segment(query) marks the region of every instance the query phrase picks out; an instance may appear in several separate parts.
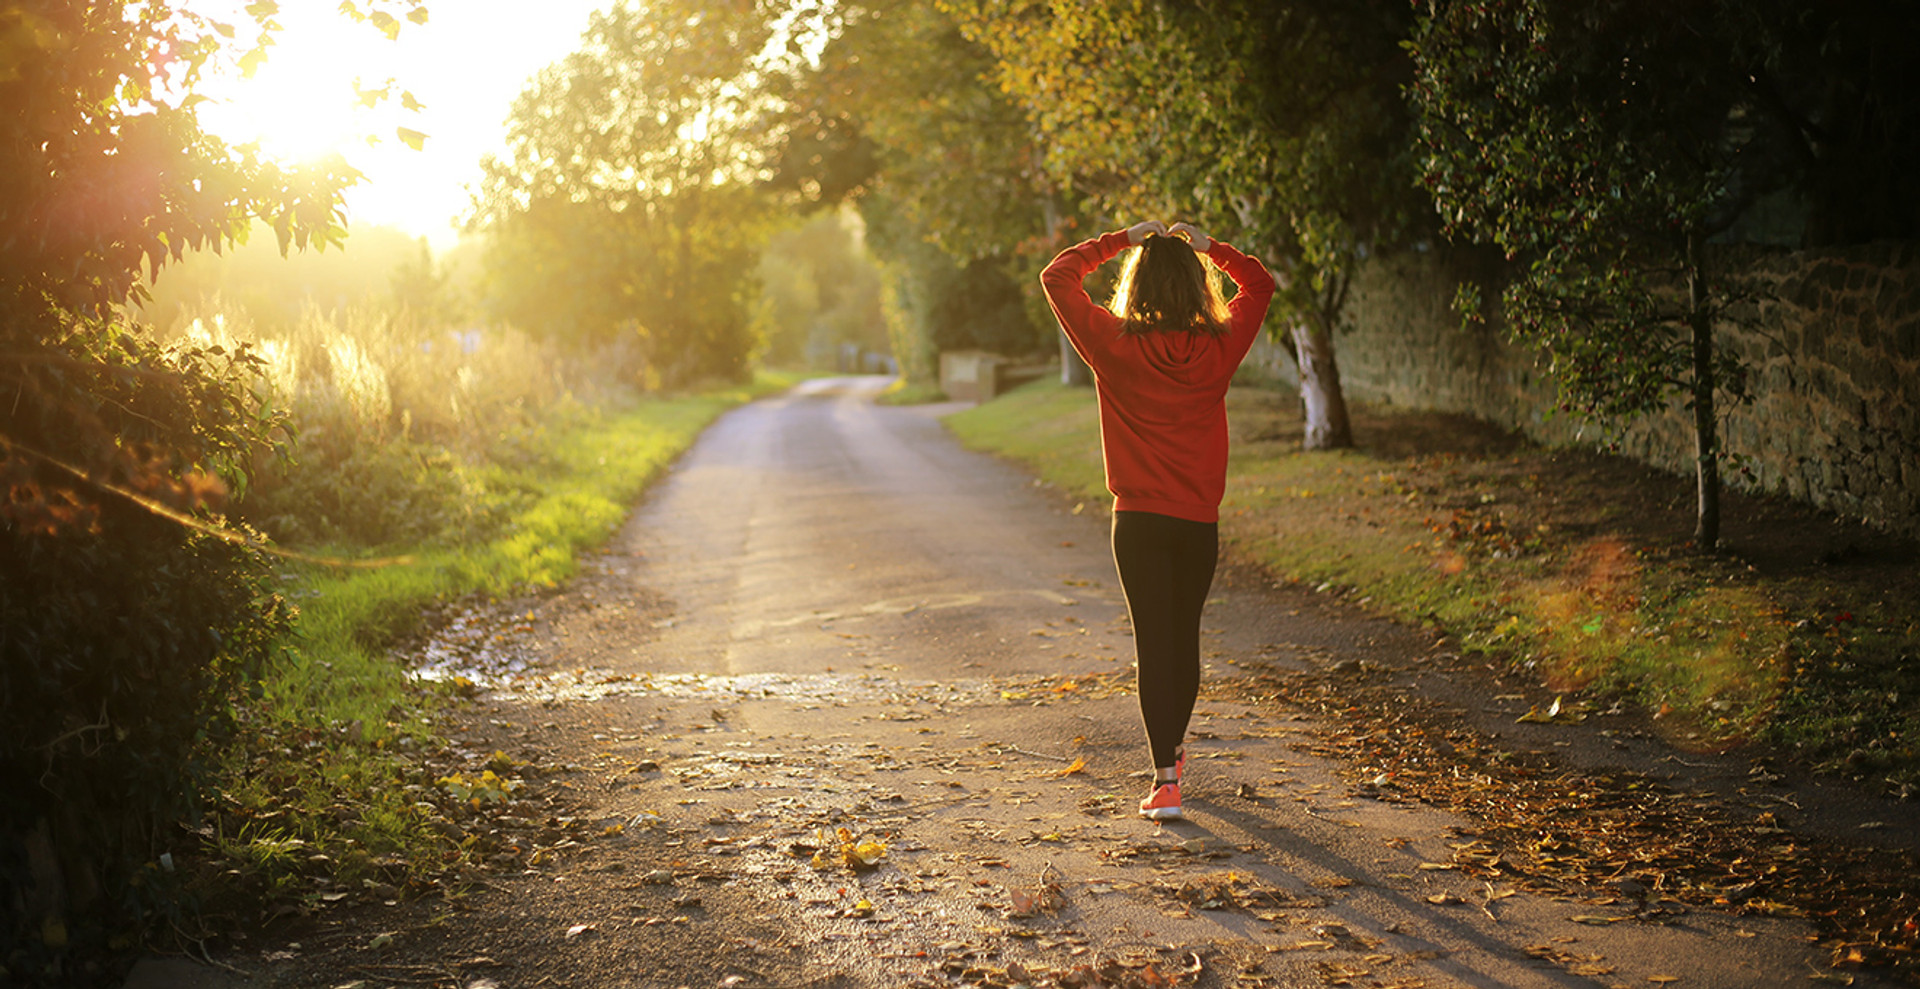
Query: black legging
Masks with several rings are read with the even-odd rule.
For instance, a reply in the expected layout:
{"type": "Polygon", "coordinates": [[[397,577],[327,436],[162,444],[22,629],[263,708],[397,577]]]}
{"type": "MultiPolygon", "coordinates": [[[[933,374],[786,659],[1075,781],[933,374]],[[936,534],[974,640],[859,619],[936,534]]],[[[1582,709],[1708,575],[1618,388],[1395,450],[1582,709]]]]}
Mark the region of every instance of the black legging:
{"type": "Polygon", "coordinates": [[[1146,512],[1117,511],[1113,515],[1112,547],[1135,638],[1138,695],[1155,767],[1171,767],[1185,735],[1198,692],[1200,620],[1215,570],[1218,550],[1218,526],[1146,512]]]}

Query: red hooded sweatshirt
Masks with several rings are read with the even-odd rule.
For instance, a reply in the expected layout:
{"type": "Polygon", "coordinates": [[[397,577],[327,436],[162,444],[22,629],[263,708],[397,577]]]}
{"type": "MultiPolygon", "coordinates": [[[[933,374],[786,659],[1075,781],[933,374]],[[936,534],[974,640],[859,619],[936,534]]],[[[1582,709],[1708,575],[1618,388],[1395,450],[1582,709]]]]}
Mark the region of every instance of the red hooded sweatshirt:
{"type": "Polygon", "coordinates": [[[1114,510],[1150,512],[1198,522],[1216,522],[1225,484],[1228,438],[1224,398],[1230,379],[1256,337],[1276,288],[1273,278],[1260,262],[1214,239],[1206,255],[1239,287],[1229,306],[1228,332],[1220,337],[1193,331],[1122,333],[1123,320],[1091,300],[1082,282],[1087,275],[1131,246],[1125,229],[1081,243],[1062,252],[1042,271],[1041,282],[1064,333],[1095,374],[1107,486],[1115,496],[1114,510]]]}

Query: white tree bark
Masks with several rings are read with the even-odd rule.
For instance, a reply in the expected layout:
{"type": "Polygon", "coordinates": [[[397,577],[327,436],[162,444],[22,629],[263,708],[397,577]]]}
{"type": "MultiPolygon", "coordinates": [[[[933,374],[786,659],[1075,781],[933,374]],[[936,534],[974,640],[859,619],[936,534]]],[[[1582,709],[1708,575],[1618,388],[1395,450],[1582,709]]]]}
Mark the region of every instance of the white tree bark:
{"type": "Polygon", "coordinates": [[[1306,320],[1294,326],[1291,333],[1300,379],[1300,393],[1304,412],[1303,450],[1346,448],[1353,445],[1350,423],[1342,390],[1331,333],[1318,320],[1306,320]]]}

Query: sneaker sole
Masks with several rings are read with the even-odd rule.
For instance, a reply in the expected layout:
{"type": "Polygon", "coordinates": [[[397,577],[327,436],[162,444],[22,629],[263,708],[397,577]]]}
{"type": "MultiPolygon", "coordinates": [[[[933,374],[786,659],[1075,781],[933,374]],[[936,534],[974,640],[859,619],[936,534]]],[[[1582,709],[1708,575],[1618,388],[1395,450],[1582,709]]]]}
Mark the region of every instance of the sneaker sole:
{"type": "Polygon", "coordinates": [[[1183,815],[1180,808],[1157,808],[1149,810],[1144,810],[1140,813],[1144,818],[1156,821],[1174,819],[1181,819],[1183,815]]]}

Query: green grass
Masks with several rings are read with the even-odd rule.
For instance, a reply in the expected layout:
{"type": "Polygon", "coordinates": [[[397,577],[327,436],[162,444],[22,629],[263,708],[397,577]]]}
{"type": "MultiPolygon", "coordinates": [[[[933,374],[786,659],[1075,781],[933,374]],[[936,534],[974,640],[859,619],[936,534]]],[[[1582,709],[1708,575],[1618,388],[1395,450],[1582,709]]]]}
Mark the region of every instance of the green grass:
{"type": "Polygon", "coordinates": [[[937,385],[930,383],[910,383],[904,378],[898,378],[877,396],[876,401],[883,405],[913,405],[947,401],[948,397],[937,385]]]}
{"type": "Polygon", "coordinates": [[[377,860],[405,859],[407,876],[421,876],[439,861],[426,816],[406,787],[421,785],[419,770],[398,753],[424,751],[442,744],[435,725],[446,695],[417,683],[387,652],[397,637],[416,628],[429,605],[473,593],[504,595],[557,584],[575,573],[577,554],[609,539],[640,496],[723,410],[792,384],[788,376],[761,376],[751,385],[641,402],[621,410],[581,416],[549,427],[539,463],[519,466],[512,481],[534,495],[495,536],[467,544],[409,552],[384,548],[389,562],[360,568],[301,564],[288,570],[286,590],[301,605],[297,631],[282,659],[269,671],[243,743],[225,756],[221,824],[214,844],[227,862],[269,894],[290,884],[288,871],[323,855],[332,873],[353,880],[377,860]]]}
{"type": "MultiPolygon", "coordinates": [[[[1237,387],[1228,398],[1233,421],[1238,437],[1222,508],[1222,536],[1234,551],[1290,581],[1344,594],[1373,611],[1448,632],[1462,647],[1527,670],[1549,688],[1597,701],[1621,699],[1644,706],[1678,743],[1714,748],[1756,738],[1794,750],[1815,764],[1900,789],[1920,783],[1920,627],[1898,591],[1878,601],[1842,578],[1772,577],[1728,556],[1706,557],[1619,534],[1619,513],[1643,510],[1630,489],[1587,498],[1584,519],[1567,519],[1554,452],[1531,447],[1492,455],[1387,455],[1359,450],[1300,453],[1295,432],[1260,427],[1296,415],[1274,393],[1237,387]]],[[[1105,501],[1093,392],[1044,381],[947,418],[950,429],[968,446],[1020,460],[1043,478],[1078,496],[1105,501]]],[[[1368,410],[1383,434],[1397,427],[1392,411],[1368,410]]]]}
{"type": "Polygon", "coordinates": [[[576,554],[609,538],[639,496],[720,412],[784,382],[765,380],[753,387],[645,402],[621,412],[592,417],[548,437],[549,456],[514,480],[538,492],[531,504],[515,515],[499,536],[481,543],[398,555],[404,562],[358,569],[308,565],[294,573],[301,606],[297,656],[268,683],[268,695],[276,707],[315,712],[323,719],[343,722],[361,719],[370,727],[382,723],[381,712],[398,698],[406,677],[382,652],[396,637],[414,629],[426,604],[474,592],[502,595],[524,589],[555,586],[575,572],[576,554]]]}
{"type": "Polygon", "coordinates": [[[1091,390],[1066,388],[1052,381],[1027,385],[993,401],[950,415],[945,420],[950,430],[968,446],[1020,460],[1046,480],[1078,496],[1107,499],[1096,408],[1091,390]]]}

